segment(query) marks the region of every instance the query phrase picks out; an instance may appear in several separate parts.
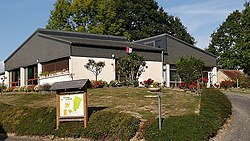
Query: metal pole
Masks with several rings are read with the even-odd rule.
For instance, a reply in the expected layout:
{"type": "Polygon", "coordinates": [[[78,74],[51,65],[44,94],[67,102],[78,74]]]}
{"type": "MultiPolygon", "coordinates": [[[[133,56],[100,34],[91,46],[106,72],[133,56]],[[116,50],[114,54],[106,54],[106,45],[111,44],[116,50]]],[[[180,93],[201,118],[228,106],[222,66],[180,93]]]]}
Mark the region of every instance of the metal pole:
{"type": "Polygon", "coordinates": [[[238,77],[237,79],[237,90],[238,88],[238,77]]]}
{"type": "Polygon", "coordinates": [[[161,100],[162,94],[160,93],[158,93],[158,109],[159,123],[159,130],[161,130],[162,125],[161,122],[162,124],[161,120],[162,122],[161,117],[161,100]]]}

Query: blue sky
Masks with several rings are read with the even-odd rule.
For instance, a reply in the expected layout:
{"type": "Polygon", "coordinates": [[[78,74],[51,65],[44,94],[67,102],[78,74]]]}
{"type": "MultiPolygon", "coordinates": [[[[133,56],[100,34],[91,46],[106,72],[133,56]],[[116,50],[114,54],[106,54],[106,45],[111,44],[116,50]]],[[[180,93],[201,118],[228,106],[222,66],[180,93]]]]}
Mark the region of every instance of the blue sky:
{"type": "MultiPolygon", "coordinates": [[[[56,0],[0,0],[0,13],[1,17],[0,28],[0,73],[2,69],[1,65],[3,60],[4,60],[16,49],[38,28],[44,28],[49,18],[50,13],[56,0]]],[[[172,15],[179,17],[184,25],[186,26],[189,33],[195,38],[197,42],[196,46],[203,48],[208,46],[209,41],[211,33],[221,24],[230,13],[237,9],[242,11],[245,0],[187,0],[189,1],[181,0],[157,0],[159,6],[163,7],[165,11],[172,15]]]]}

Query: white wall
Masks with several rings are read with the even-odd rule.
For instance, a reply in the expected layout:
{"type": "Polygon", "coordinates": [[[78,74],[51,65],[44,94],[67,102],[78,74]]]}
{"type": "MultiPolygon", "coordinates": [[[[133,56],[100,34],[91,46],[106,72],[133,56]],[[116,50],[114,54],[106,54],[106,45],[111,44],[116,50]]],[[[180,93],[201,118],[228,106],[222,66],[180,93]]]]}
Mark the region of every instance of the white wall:
{"type": "Polygon", "coordinates": [[[88,70],[83,66],[87,64],[89,59],[92,59],[96,61],[97,62],[101,61],[105,62],[105,65],[100,74],[99,74],[97,79],[100,80],[106,80],[104,81],[110,82],[111,80],[115,80],[115,60],[113,59],[102,58],[98,58],[80,57],[75,57],[71,56],[70,63],[70,72],[72,73],[74,81],[75,80],[80,79],[84,79],[95,80],[95,75],[90,71],[88,70]]]}
{"type": "Polygon", "coordinates": [[[163,74],[162,67],[162,62],[146,61],[146,64],[147,68],[145,68],[145,73],[144,71],[139,79],[139,82],[141,82],[150,78],[154,80],[154,82],[158,82],[162,83],[163,81],[162,72],[163,74]]]}
{"type": "Polygon", "coordinates": [[[218,67],[214,67],[212,71],[213,75],[213,76],[212,80],[213,84],[218,83],[217,77],[218,79],[217,75],[218,77],[217,68],[218,67]]]}
{"type": "Polygon", "coordinates": [[[72,79],[69,73],[68,74],[56,75],[55,76],[41,77],[39,79],[39,85],[48,84],[46,83],[50,84],[53,84],[55,82],[68,81],[72,80],[72,79]]]}

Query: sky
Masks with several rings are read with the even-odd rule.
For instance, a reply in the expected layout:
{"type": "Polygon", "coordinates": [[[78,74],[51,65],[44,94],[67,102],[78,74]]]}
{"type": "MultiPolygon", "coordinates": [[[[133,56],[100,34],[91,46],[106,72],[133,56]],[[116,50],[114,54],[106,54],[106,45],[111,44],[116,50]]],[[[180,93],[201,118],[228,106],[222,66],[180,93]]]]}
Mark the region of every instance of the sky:
{"type": "MultiPolygon", "coordinates": [[[[54,7],[55,0],[0,0],[0,15],[1,19],[0,26],[0,73],[3,68],[2,62],[24,42],[31,34],[35,32],[37,28],[45,28],[49,18],[50,12],[54,7]]],[[[235,10],[242,10],[245,0],[156,0],[159,6],[164,8],[165,11],[170,15],[176,16],[180,18],[184,26],[187,27],[187,31],[194,37],[197,42],[196,46],[200,48],[204,48],[208,46],[210,38],[210,36],[219,26],[226,18],[227,16],[235,10]]]]}

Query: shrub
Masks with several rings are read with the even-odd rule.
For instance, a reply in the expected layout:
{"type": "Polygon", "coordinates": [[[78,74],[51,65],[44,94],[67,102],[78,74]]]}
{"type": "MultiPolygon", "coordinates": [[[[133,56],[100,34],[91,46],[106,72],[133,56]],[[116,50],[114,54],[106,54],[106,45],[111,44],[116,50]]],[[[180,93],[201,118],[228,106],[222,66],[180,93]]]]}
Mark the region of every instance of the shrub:
{"type": "Polygon", "coordinates": [[[171,117],[164,119],[162,124],[163,126],[161,131],[158,130],[158,120],[153,120],[146,125],[144,129],[143,135],[147,141],[151,141],[158,140],[156,141],[175,140],[183,141],[190,140],[196,141],[205,140],[209,140],[209,138],[214,137],[217,133],[217,132],[225,122],[227,118],[231,115],[232,111],[232,107],[230,102],[226,96],[218,90],[214,89],[203,89],[201,97],[201,106],[199,115],[193,114],[181,116],[171,117]]]}
{"type": "Polygon", "coordinates": [[[138,128],[140,120],[128,114],[116,112],[104,111],[99,111],[93,114],[92,114],[89,121],[89,125],[88,130],[83,134],[88,137],[93,139],[112,140],[128,140],[134,136],[138,128]]]}
{"type": "Polygon", "coordinates": [[[50,91],[50,89],[51,85],[49,83],[45,83],[47,84],[39,85],[39,86],[34,88],[36,92],[37,91],[50,91]]]}
{"type": "Polygon", "coordinates": [[[235,82],[234,81],[226,80],[224,82],[223,80],[220,84],[220,88],[228,89],[229,88],[235,87],[235,82]]]}
{"type": "Polygon", "coordinates": [[[12,91],[16,88],[14,87],[10,87],[6,89],[5,92],[14,92],[12,91]]]}
{"type": "Polygon", "coordinates": [[[250,88],[250,82],[244,82],[239,84],[240,88],[250,88]]]}
{"type": "Polygon", "coordinates": [[[7,87],[5,86],[0,86],[0,91],[2,91],[3,89],[3,91],[7,89],[7,87]]]}
{"type": "Polygon", "coordinates": [[[11,133],[15,133],[19,135],[39,135],[43,136],[45,135],[54,134],[55,124],[55,108],[39,108],[35,109],[26,107],[11,106],[6,104],[0,103],[0,113],[1,111],[0,118],[1,124],[2,124],[5,131],[11,133]]]}
{"type": "Polygon", "coordinates": [[[104,86],[104,84],[102,80],[97,81],[93,80],[91,80],[92,88],[103,88],[104,86]]]}
{"type": "Polygon", "coordinates": [[[181,82],[178,87],[180,89],[184,89],[185,87],[185,82],[181,82]]]}
{"type": "Polygon", "coordinates": [[[115,87],[120,86],[121,86],[121,82],[120,84],[119,81],[115,80],[111,80],[109,84],[109,86],[115,87]]]}
{"type": "Polygon", "coordinates": [[[39,108],[21,107],[8,105],[0,102],[0,125],[2,125],[3,130],[10,133],[15,133],[19,135],[34,135],[39,136],[54,135],[57,137],[74,137],[76,138],[81,137],[86,138],[86,137],[90,138],[94,140],[98,139],[113,140],[128,140],[134,136],[138,128],[140,120],[128,114],[116,112],[104,111],[99,111],[94,113],[90,116],[88,129],[83,127],[83,122],[61,122],[58,130],[55,130],[56,126],[56,108],[39,108]]]}

